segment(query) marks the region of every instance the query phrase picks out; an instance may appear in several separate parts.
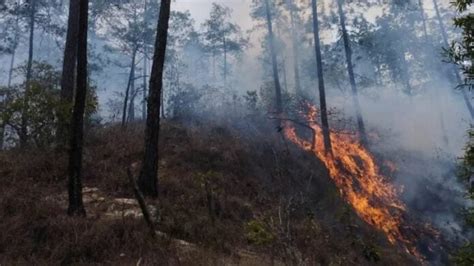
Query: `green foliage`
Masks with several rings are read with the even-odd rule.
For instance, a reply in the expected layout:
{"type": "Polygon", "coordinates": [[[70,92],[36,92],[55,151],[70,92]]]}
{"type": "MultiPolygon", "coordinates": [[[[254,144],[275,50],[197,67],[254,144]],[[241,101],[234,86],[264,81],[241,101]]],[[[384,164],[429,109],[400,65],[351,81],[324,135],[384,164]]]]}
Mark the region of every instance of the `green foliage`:
{"type": "MultiPolygon", "coordinates": [[[[463,33],[463,37],[461,41],[452,42],[450,47],[446,48],[445,52],[451,63],[453,63],[457,65],[461,68],[465,75],[465,84],[463,84],[471,89],[474,85],[474,67],[473,63],[474,59],[474,14],[469,13],[456,18],[455,17],[454,22],[455,26],[461,29],[463,33]]],[[[459,12],[463,12],[467,10],[472,4],[472,0],[457,0],[453,3],[459,12]]]]}
{"type": "MultiPolygon", "coordinates": [[[[474,175],[474,130],[472,127],[469,133],[469,140],[466,146],[465,150],[465,154],[461,161],[458,175],[461,179],[467,186],[467,195],[469,199],[474,200],[474,187],[472,183],[472,179],[474,175]]],[[[474,244],[471,240],[463,247],[457,251],[453,259],[456,265],[474,265],[474,244]]],[[[466,225],[474,229],[474,207],[469,207],[471,208],[466,209],[464,215],[465,215],[466,225]]]]}
{"type": "MultiPolygon", "coordinates": [[[[471,178],[474,173],[474,168],[473,170],[474,164],[474,128],[473,128],[468,132],[469,138],[468,143],[466,144],[464,157],[462,159],[460,166],[459,176],[461,177],[463,181],[467,181],[471,178]]],[[[471,189],[470,194],[474,193],[474,192],[471,187],[471,189]]]]}
{"type": "MultiPolygon", "coordinates": [[[[0,88],[0,95],[5,96],[4,100],[0,106],[0,124],[6,125],[13,133],[10,139],[13,143],[17,142],[22,133],[22,127],[26,127],[26,134],[25,138],[29,144],[39,147],[45,147],[54,143],[57,128],[59,121],[68,121],[71,108],[70,104],[65,104],[60,101],[59,93],[60,89],[60,73],[47,63],[41,62],[34,62],[32,70],[32,77],[28,85],[23,83],[10,88],[0,88]]],[[[97,109],[97,99],[95,93],[89,93],[86,108],[86,116],[89,118],[97,109]]],[[[25,66],[21,66],[17,71],[22,74],[26,72],[25,66]]]]}
{"type": "Polygon", "coordinates": [[[170,112],[174,118],[180,119],[188,117],[192,114],[197,111],[199,102],[203,96],[203,93],[190,84],[182,84],[179,88],[172,92],[168,99],[168,107],[170,112]]]}
{"type": "Polygon", "coordinates": [[[267,245],[271,243],[275,240],[275,237],[268,228],[264,222],[257,220],[253,220],[249,222],[248,222],[245,227],[246,237],[249,242],[256,245],[267,245]]]}
{"type": "Polygon", "coordinates": [[[256,112],[258,109],[258,94],[256,90],[251,90],[253,91],[248,91],[247,90],[246,95],[243,96],[244,100],[245,100],[246,106],[251,112],[256,112]]]}
{"type": "Polygon", "coordinates": [[[380,249],[376,246],[370,243],[368,244],[364,244],[363,249],[363,254],[365,258],[369,261],[371,261],[376,262],[380,260],[380,249]]]}
{"type": "Polygon", "coordinates": [[[474,265],[474,243],[470,242],[460,249],[457,253],[453,258],[453,262],[457,265],[462,266],[470,266],[474,265]]]}

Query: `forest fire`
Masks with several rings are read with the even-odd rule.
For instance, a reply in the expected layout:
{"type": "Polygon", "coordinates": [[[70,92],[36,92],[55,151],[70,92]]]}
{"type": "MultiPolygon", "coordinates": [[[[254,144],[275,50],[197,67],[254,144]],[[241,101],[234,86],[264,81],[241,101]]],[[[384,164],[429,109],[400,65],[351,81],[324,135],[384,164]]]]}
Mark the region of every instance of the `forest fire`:
{"type": "Polygon", "coordinates": [[[304,116],[313,132],[313,142],[303,139],[297,135],[295,127],[289,122],[285,123],[284,133],[287,138],[301,148],[310,151],[323,161],[329,171],[330,175],[344,198],[354,209],[360,218],[384,233],[391,244],[399,243],[408,252],[420,258],[413,242],[404,235],[402,228],[406,227],[403,216],[406,208],[398,197],[399,190],[387,181],[385,177],[381,174],[375,160],[369,151],[364,147],[352,136],[336,132],[331,132],[332,154],[325,152],[322,129],[317,123],[318,111],[314,105],[308,105],[309,111],[304,116]]]}

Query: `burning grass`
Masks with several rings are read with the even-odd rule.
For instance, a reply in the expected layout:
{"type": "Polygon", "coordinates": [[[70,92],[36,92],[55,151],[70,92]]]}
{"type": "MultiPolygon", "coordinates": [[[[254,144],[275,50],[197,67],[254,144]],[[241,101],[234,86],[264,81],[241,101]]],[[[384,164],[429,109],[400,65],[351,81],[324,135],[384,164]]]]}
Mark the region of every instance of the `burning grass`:
{"type": "MultiPolygon", "coordinates": [[[[408,217],[406,205],[399,198],[400,189],[394,186],[382,173],[375,158],[366,147],[360,144],[356,137],[335,131],[331,132],[332,152],[325,152],[323,131],[318,122],[318,111],[315,106],[308,104],[308,112],[302,114],[303,119],[307,121],[309,127],[313,132],[312,139],[307,140],[297,135],[294,123],[286,120],[283,131],[286,137],[301,149],[312,153],[321,160],[329,171],[330,178],[334,181],[342,196],[352,207],[361,219],[384,233],[390,243],[399,245],[422,262],[426,259],[425,255],[435,252],[433,246],[438,245],[433,243],[428,244],[423,242],[427,238],[436,241],[440,234],[428,224],[420,225],[408,217]],[[420,254],[420,249],[425,250],[424,255],[420,254]]],[[[395,171],[397,166],[390,162],[386,162],[385,167],[390,171],[395,171]]]]}

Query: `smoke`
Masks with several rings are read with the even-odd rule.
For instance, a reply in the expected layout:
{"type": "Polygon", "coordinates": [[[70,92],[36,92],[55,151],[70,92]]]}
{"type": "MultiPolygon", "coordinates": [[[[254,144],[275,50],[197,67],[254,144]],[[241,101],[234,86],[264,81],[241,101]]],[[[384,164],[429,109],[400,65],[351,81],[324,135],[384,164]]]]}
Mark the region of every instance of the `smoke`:
{"type": "MultiPolygon", "coordinates": [[[[382,158],[396,163],[398,170],[393,181],[398,185],[404,187],[403,198],[415,214],[443,229],[453,237],[459,236],[464,229],[459,213],[468,203],[463,197],[463,189],[456,177],[456,161],[462,154],[466,139],[466,131],[472,122],[459,91],[455,90],[451,79],[434,65],[424,64],[410,63],[416,71],[411,80],[418,90],[413,96],[405,94],[399,80],[383,80],[382,85],[364,84],[358,80],[362,113],[370,136],[371,150],[382,158]],[[431,73],[428,77],[415,74],[420,72],[431,73]]],[[[219,71],[222,63],[222,54],[216,58],[217,75],[212,75],[212,62],[207,51],[197,44],[190,44],[180,50],[174,64],[179,65],[179,83],[168,64],[164,92],[165,115],[173,115],[175,111],[169,109],[178,102],[195,115],[213,121],[216,117],[245,119],[249,111],[243,97],[249,91],[256,91],[259,97],[271,81],[268,71],[269,61],[265,54],[266,29],[249,16],[251,1],[225,0],[215,2],[233,8],[233,20],[241,27],[250,39],[250,47],[240,56],[229,60],[230,75],[225,81],[219,71]]],[[[340,48],[337,20],[328,19],[323,22],[335,24],[323,32],[325,72],[328,106],[338,111],[345,118],[355,118],[346,70],[345,57],[340,48]]],[[[120,104],[121,99],[116,94],[125,92],[128,67],[129,57],[119,54],[112,54],[103,48],[106,39],[91,35],[91,49],[97,54],[107,54],[102,71],[92,73],[93,79],[99,89],[98,93],[102,116],[106,120],[114,120],[114,111],[108,110],[107,103],[112,99],[120,104]],[[108,64],[113,59],[121,64],[108,64]]],[[[311,38],[311,29],[305,21],[309,18],[309,7],[302,6],[301,21],[297,28],[300,35],[298,51],[301,82],[304,92],[314,103],[318,103],[316,71],[314,61],[314,50],[311,38]]],[[[292,52],[291,30],[280,21],[275,21],[275,27],[279,44],[278,57],[281,80],[286,93],[294,93],[294,56],[292,52]]],[[[62,51],[62,43],[44,32],[38,31],[35,47],[35,60],[45,60],[56,66],[60,66],[62,51]]],[[[199,32],[203,21],[208,18],[211,5],[210,1],[189,1],[179,0],[172,3],[175,11],[189,10],[196,22],[195,29],[199,32]]],[[[361,76],[370,75],[373,69],[368,59],[357,61],[355,72],[361,76]]],[[[0,55],[0,82],[5,85],[9,64],[9,56],[0,55]]],[[[16,65],[24,62],[28,53],[24,35],[17,52],[16,65]]],[[[366,18],[371,22],[382,14],[381,7],[375,7],[366,18]]],[[[442,58],[437,50],[433,49],[431,56],[434,61],[440,62],[442,58]]],[[[407,50],[418,51],[416,47],[406,40],[407,50]]],[[[331,5],[325,4],[326,15],[330,15],[331,5]]],[[[431,5],[427,3],[428,17],[432,16],[431,5]]],[[[368,55],[359,50],[355,53],[363,57],[368,55]]],[[[136,100],[135,104],[139,113],[140,101],[136,100]]],[[[430,28],[430,32],[437,32],[436,25],[430,28]]],[[[389,38],[399,40],[402,36],[396,35],[389,38]]],[[[258,97],[259,105],[265,99],[258,97]]],[[[434,45],[438,46],[439,41],[433,40],[434,45]]],[[[21,81],[21,77],[16,77],[15,82],[21,81]]],[[[269,111],[261,108],[262,112],[269,111]]]]}

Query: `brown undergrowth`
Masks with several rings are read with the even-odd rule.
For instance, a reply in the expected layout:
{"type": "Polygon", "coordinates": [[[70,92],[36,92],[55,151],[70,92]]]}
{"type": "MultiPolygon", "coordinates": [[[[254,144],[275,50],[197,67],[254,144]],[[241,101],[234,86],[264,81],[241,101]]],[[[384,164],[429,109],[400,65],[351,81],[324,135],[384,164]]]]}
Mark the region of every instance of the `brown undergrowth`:
{"type": "MultiPolygon", "coordinates": [[[[158,209],[156,228],[167,237],[151,238],[143,220],[132,216],[115,219],[105,219],[109,207],[86,202],[87,218],[69,218],[65,214],[66,157],[64,153],[48,150],[8,151],[0,152],[0,264],[96,264],[187,265],[220,265],[225,264],[262,265],[277,261],[289,265],[368,265],[372,264],[407,265],[414,263],[406,254],[387,243],[383,236],[363,223],[341,199],[322,163],[310,155],[293,147],[269,126],[267,130],[251,128],[193,123],[185,125],[179,122],[163,122],[160,139],[160,197],[155,201],[148,199],[148,203],[158,209]],[[184,255],[180,247],[172,244],[172,239],[180,239],[197,246],[184,255]]],[[[135,124],[123,129],[115,125],[93,129],[88,133],[84,156],[84,185],[98,190],[106,199],[133,198],[133,192],[127,180],[126,170],[129,165],[142,161],[142,125],[135,124]]]]}

